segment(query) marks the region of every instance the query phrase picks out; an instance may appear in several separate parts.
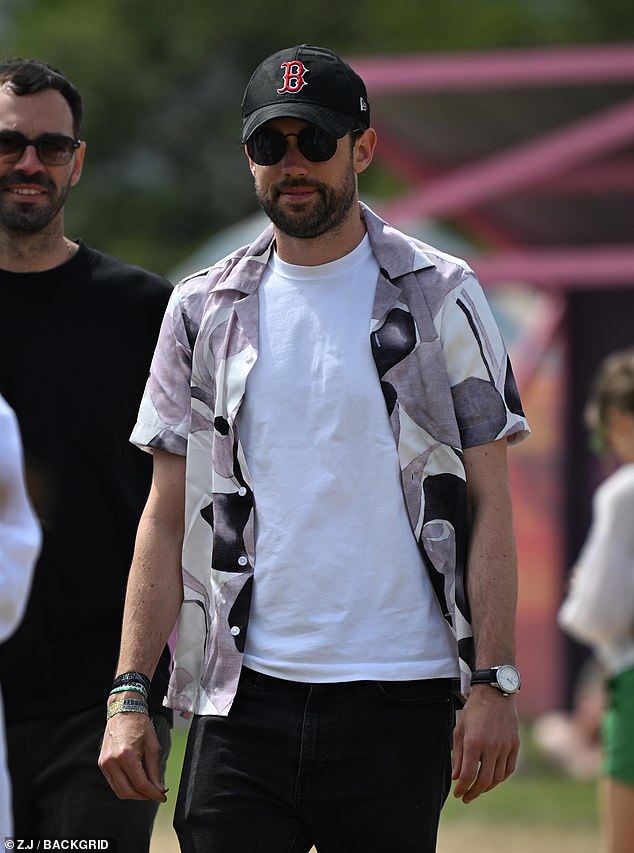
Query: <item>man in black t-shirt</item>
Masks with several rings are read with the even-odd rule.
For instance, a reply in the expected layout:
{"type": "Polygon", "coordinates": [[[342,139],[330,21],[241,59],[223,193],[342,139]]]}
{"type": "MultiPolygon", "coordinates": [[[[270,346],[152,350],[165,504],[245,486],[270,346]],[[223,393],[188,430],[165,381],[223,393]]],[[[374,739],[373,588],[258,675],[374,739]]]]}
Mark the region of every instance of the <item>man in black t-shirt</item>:
{"type": "MultiPolygon", "coordinates": [[[[125,590],[137,523],[150,486],[151,462],[128,442],[170,289],[168,281],[67,238],[64,233],[64,205],[69,191],[80,179],[86,144],[79,139],[82,111],[81,97],[73,85],[55,69],[40,61],[15,59],[0,63],[0,390],[18,416],[23,441],[29,493],[43,529],[43,544],[26,613],[20,628],[0,650],[0,681],[5,699],[9,766],[13,790],[16,837],[63,838],[117,838],[119,853],[148,851],[157,804],[117,801],[96,765],[105,716],[105,703],[115,675],[125,590]]],[[[140,707],[148,711],[168,755],[171,713],[161,705],[168,678],[169,653],[166,649],[149,690],[138,688],[140,707]]]]}

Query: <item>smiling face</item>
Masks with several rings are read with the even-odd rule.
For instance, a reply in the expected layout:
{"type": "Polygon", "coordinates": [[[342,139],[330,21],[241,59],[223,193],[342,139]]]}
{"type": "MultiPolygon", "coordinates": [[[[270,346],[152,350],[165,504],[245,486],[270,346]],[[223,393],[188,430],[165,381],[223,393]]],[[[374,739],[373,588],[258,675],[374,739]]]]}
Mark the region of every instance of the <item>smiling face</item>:
{"type": "MultiPolygon", "coordinates": [[[[76,150],[68,164],[61,166],[47,166],[40,162],[34,146],[27,146],[19,160],[12,163],[0,162],[0,228],[11,233],[36,233],[62,227],[62,211],[70,188],[79,181],[85,150],[83,143],[76,150]]],[[[34,94],[19,96],[0,86],[0,131],[18,131],[31,140],[45,133],[62,134],[73,137],[73,122],[70,107],[61,93],[51,88],[34,94]]]]}
{"type": "Polygon", "coordinates": [[[357,200],[357,177],[371,162],[375,141],[373,129],[352,137],[348,134],[338,140],[335,153],[328,161],[316,162],[307,159],[297,147],[297,134],[309,125],[304,121],[288,118],[278,118],[267,123],[266,128],[278,131],[287,137],[288,146],[280,162],[270,166],[261,166],[249,159],[250,167],[255,180],[255,187],[259,202],[280,233],[291,238],[309,239],[344,232],[348,224],[353,223],[358,227],[359,219],[357,200]]]}
{"type": "Polygon", "coordinates": [[[288,136],[288,147],[280,162],[271,166],[261,166],[250,161],[255,181],[256,194],[262,207],[273,223],[285,234],[291,237],[308,238],[317,237],[339,227],[349,214],[356,200],[357,186],[351,151],[351,141],[348,136],[339,139],[334,156],[326,162],[311,162],[302,155],[298,148],[295,134],[308,125],[304,122],[293,119],[277,119],[267,123],[267,128],[279,131],[288,136]]]}

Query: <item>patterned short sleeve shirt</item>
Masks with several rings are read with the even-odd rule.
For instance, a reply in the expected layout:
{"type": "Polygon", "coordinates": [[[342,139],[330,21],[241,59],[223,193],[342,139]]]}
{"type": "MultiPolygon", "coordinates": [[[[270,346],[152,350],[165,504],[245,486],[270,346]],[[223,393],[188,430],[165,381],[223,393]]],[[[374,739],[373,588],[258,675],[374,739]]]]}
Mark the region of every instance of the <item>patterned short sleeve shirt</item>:
{"type": "MultiPolygon", "coordinates": [[[[170,707],[199,714],[227,714],[235,696],[245,642],[254,573],[254,497],[236,423],[247,380],[258,354],[258,287],[272,250],[273,230],[271,226],[253,242],[211,267],[186,278],[175,288],[166,313],[132,440],[140,446],[186,455],[186,514],[183,566],[184,593],[173,672],[166,702],[170,707]]],[[[465,578],[467,551],[466,488],[463,449],[502,438],[518,442],[529,432],[505,346],[477,278],[465,263],[399,232],[362,205],[368,236],[380,269],[368,336],[395,438],[408,516],[436,596],[457,641],[463,693],[467,693],[474,656],[465,578]]]]}

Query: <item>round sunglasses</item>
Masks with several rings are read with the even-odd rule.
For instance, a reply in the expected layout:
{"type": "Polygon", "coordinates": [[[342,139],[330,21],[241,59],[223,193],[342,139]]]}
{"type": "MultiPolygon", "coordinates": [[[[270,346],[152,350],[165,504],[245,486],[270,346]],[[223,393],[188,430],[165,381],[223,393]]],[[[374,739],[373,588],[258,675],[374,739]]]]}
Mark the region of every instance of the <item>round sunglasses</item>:
{"type": "MultiPolygon", "coordinates": [[[[324,162],[332,158],[336,152],[338,138],[314,126],[308,126],[295,133],[284,134],[277,130],[262,128],[255,131],[246,142],[246,147],[250,158],[258,165],[267,166],[279,163],[284,156],[289,146],[288,137],[294,137],[298,148],[303,157],[312,162],[324,162]]],[[[352,130],[353,134],[362,132],[360,130],[352,130]]]]}
{"type": "Polygon", "coordinates": [[[66,165],[71,159],[74,152],[81,144],[81,140],[55,133],[45,133],[35,138],[31,139],[16,131],[0,131],[0,162],[9,163],[14,163],[20,160],[26,148],[31,145],[35,147],[38,157],[42,164],[50,166],[57,166],[66,165]]]}

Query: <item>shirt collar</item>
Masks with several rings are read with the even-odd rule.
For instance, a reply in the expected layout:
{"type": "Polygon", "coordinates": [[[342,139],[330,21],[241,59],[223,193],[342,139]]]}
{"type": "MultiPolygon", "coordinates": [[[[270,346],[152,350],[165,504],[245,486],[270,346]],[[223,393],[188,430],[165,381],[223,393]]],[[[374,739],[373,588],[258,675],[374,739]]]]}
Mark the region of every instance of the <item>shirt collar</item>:
{"type": "Polygon", "coordinates": [[[376,214],[365,203],[360,204],[372,248],[375,256],[383,273],[392,281],[403,275],[436,266],[433,262],[425,253],[418,242],[389,225],[376,214]]]}
{"type": "MultiPolygon", "coordinates": [[[[393,282],[403,275],[436,266],[425,253],[418,242],[389,225],[373,212],[369,206],[359,202],[373,252],[384,275],[393,282]]],[[[215,290],[236,290],[247,295],[256,291],[270,257],[274,241],[274,231],[272,223],[240,254],[229,261],[232,265],[228,272],[216,286],[215,290]]]]}

